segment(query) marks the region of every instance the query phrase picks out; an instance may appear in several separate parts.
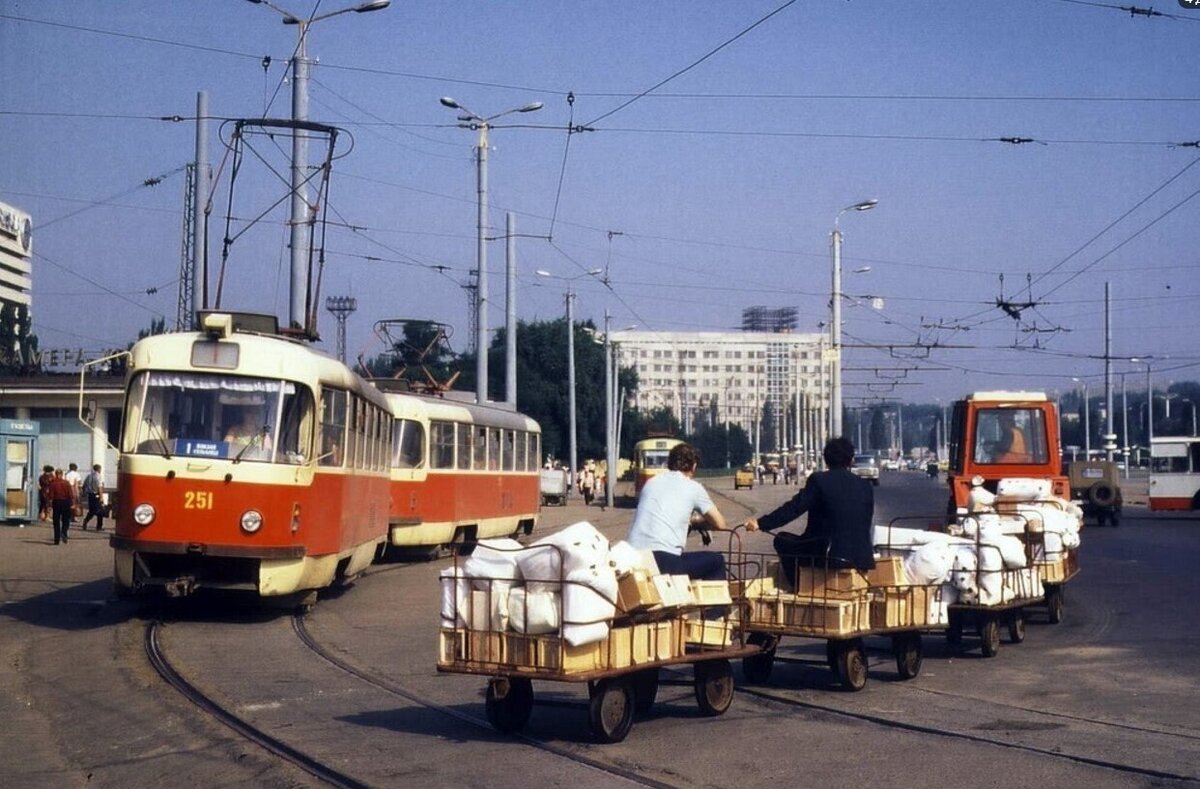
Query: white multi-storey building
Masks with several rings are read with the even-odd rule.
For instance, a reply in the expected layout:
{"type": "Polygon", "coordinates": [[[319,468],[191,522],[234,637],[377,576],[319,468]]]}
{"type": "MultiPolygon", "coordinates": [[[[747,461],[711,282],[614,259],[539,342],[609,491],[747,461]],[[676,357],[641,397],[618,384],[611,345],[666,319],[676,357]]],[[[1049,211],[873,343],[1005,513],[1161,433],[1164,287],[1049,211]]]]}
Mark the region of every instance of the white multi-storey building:
{"type": "Polygon", "coordinates": [[[28,214],[4,203],[0,203],[0,301],[27,306],[31,306],[31,219],[28,214]]]}
{"type": "Polygon", "coordinates": [[[828,370],[823,358],[829,340],[825,334],[732,331],[726,332],[662,332],[629,330],[612,332],[619,365],[636,369],[640,387],[634,395],[638,409],[671,408],[687,430],[693,428],[698,413],[715,414],[715,424],[739,424],[764,451],[789,447],[818,448],[827,433],[829,395],[828,370]],[[756,436],[767,403],[774,413],[775,436],[756,436]]]}

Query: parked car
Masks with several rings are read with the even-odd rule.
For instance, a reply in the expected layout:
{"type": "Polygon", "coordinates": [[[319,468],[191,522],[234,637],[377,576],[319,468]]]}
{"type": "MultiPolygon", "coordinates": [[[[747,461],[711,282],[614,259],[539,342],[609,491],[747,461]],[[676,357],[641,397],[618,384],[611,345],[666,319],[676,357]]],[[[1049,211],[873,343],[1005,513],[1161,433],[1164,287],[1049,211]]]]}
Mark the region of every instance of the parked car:
{"type": "Polygon", "coordinates": [[[867,454],[859,454],[854,456],[851,468],[852,473],[862,478],[869,480],[875,486],[879,485],[880,468],[879,464],[875,456],[867,454]]]}

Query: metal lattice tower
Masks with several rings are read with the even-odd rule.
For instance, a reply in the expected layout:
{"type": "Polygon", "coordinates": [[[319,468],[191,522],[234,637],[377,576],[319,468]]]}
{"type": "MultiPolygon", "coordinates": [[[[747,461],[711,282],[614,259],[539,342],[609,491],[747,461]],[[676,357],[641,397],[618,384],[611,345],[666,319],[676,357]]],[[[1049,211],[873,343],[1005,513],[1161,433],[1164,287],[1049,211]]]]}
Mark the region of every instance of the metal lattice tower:
{"type": "Polygon", "coordinates": [[[196,257],[194,225],[194,204],[196,168],[194,163],[188,163],[186,170],[184,197],[182,231],[182,244],[178,295],[177,316],[175,326],[176,331],[191,330],[195,319],[193,315],[194,275],[196,268],[196,257]]]}
{"type": "Polygon", "coordinates": [[[348,316],[357,310],[357,298],[346,296],[339,296],[337,297],[327,297],[325,306],[328,311],[333,314],[338,323],[337,336],[337,351],[339,360],[345,363],[346,357],[346,339],[345,326],[348,316]]]}
{"type": "Polygon", "coordinates": [[[470,272],[471,281],[462,284],[461,287],[468,293],[469,305],[468,315],[469,321],[469,344],[468,351],[473,354],[477,352],[478,339],[477,341],[478,309],[477,301],[478,299],[478,290],[476,272],[470,272]]]}

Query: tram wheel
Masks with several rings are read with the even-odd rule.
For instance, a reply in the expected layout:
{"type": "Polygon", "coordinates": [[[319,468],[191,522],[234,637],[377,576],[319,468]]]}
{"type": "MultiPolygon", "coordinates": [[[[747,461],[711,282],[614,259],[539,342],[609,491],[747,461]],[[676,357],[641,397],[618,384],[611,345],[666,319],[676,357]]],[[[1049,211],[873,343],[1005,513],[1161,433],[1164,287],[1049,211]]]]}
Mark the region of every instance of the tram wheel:
{"type": "Polygon", "coordinates": [[[637,716],[645,716],[652,708],[655,702],[659,685],[659,672],[656,667],[632,674],[631,678],[634,701],[634,711],[637,716]]]}
{"type": "Polygon", "coordinates": [[[838,642],[836,649],[836,666],[838,679],[845,689],[854,692],[862,690],[866,684],[868,676],[868,668],[864,649],[860,640],[854,639],[849,641],[838,642]]]}
{"type": "Polygon", "coordinates": [[[1047,588],[1045,594],[1045,599],[1048,610],[1049,622],[1052,624],[1058,624],[1062,622],[1064,615],[1064,603],[1063,592],[1061,586],[1056,585],[1047,588]]]}
{"type": "Polygon", "coordinates": [[[735,689],[732,667],[727,659],[717,659],[698,662],[693,665],[695,694],[698,705],[702,713],[707,716],[717,716],[723,714],[732,703],[735,689]]]}
{"type": "Polygon", "coordinates": [[[901,679],[908,680],[914,678],[919,674],[923,659],[922,641],[920,634],[915,632],[902,634],[893,637],[893,649],[899,674],[901,679]]]}
{"type": "Polygon", "coordinates": [[[982,653],[984,657],[989,658],[994,657],[998,652],[1000,648],[1000,632],[999,623],[996,617],[988,616],[981,624],[979,630],[982,641],[982,653]]]}
{"type": "Polygon", "coordinates": [[[761,684],[767,682],[772,672],[776,649],[776,642],[768,633],[754,632],[747,637],[747,644],[762,647],[762,652],[743,658],[742,663],[743,675],[748,682],[755,684],[761,684]]]}
{"type": "Polygon", "coordinates": [[[1026,624],[1022,612],[1018,611],[1008,620],[1008,626],[1009,642],[1018,644],[1024,642],[1026,635],[1026,624]]]}
{"type": "Polygon", "coordinates": [[[589,705],[589,721],[593,735],[601,743],[615,743],[624,740],[632,727],[635,707],[635,698],[630,682],[624,678],[612,678],[598,681],[593,687],[589,705]]]}
{"type": "Polygon", "coordinates": [[[532,683],[529,679],[520,677],[496,678],[489,681],[486,694],[485,703],[487,718],[496,730],[505,733],[517,732],[524,728],[530,716],[533,705],[533,696],[532,683]]]}

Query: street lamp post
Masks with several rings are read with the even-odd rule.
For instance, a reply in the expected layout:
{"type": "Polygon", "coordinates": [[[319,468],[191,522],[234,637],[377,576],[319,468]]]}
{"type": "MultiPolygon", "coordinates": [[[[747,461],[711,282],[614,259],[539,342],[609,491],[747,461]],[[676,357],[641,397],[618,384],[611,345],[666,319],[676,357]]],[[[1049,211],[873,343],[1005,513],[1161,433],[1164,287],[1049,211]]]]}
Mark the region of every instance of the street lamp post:
{"type": "Polygon", "coordinates": [[[1074,381],[1081,384],[1083,391],[1084,439],[1085,457],[1085,461],[1090,460],[1090,412],[1088,394],[1088,387],[1086,381],[1079,378],[1071,378],[1074,381]]]}
{"type": "Polygon", "coordinates": [[[846,207],[840,210],[836,216],[831,239],[833,264],[832,265],[832,310],[831,333],[832,356],[831,369],[831,437],[842,436],[841,324],[841,254],[842,238],[839,228],[840,216],[848,211],[864,211],[872,209],[878,204],[878,200],[873,198],[846,207]]]}
{"type": "Polygon", "coordinates": [[[476,303],[477,332],[476,337],[476,400],[481,403],[487,402],[488,382],[488,348],[487,305],[488,299],[487,276],[487,251],[488,195],[487,166],[488,133],[493,120],[510,114],[532,112],[542,108],[542,102],[534,102],[486,117],[480,116],[450,97],[442,97],[439,102],[444,106],[462,112],[458,117],[461,127],[479,131],[476,151],[477,173],[477,258],[476,303]]]}
{"type": "Polygon", "coordinates": [[[1153,401],[1151,357],[1133,357],[1128,360],[1135,364],[1139,363],[1146,366],[1147,411],[1147,452],[1150,452],[1152,443],[1153,433],[1153,401]]]}
{"type": "MultiPolygon", "coordinates": [[[[292,327],[308,328],[308,260],[310,241],[311,207],[308,200],[307,177],[308,136],[306,131],[296,127],[292,132],[290,247],[290,277],[289,322],[292,327]]],[[[247,0],[252,3],[266,6],[282,16],[284,25],[297,25],[299,35],[297,48],[292,59],[292,120],[305,122],[308,118],[308,87],[310,62],[307,56],[307,29],[316,22],[349,12],[360,13],[380,10],[390,5],[390,0],[373,0],[306,18],[292,13],[268,0],[247,0]]]]}
{"type": "Polygon", "coordinates": [[[568,488],[568,497],[571,486],[575,484],[577,467],[577,430],[575,364],[574,319],[573,306],[575,295],[570,283],[582,276],[594,276],[602,273],[602,269],[597,268],[574,277],[564,278],[542,269],[535,270],[537,275],[553,279],[561,279],[566,281],[567,287],[565,291],[568,371],[569,449],[568,467],[570,476],[568,488]]]}

